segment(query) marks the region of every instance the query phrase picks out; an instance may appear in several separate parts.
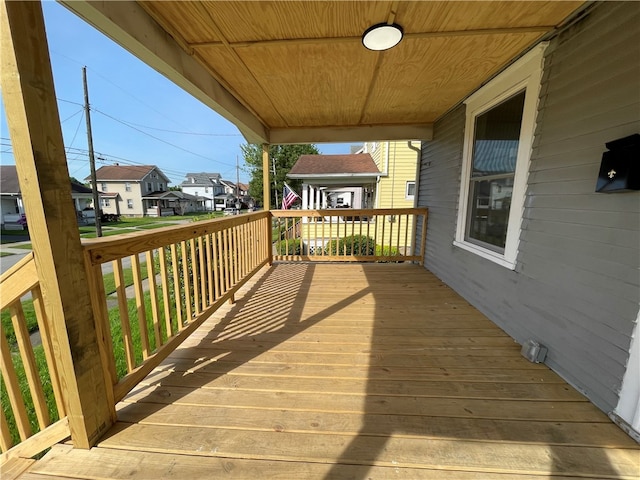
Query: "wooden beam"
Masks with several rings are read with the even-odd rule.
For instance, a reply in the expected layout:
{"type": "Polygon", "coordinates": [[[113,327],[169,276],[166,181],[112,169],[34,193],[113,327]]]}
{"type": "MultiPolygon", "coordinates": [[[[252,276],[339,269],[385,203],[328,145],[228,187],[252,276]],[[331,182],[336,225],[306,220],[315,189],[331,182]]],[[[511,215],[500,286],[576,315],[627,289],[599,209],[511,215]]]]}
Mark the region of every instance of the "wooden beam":
{"type": "MultiPolygon", "coordinates": [[[[214,41],[193,42],[186,45],[191,49],[200,49],[214,47],[221,47],[227,45],[232,48],[237,49],[256,47],[266,47],[286,45],[288,46],[297,45],[316,45],[339,44],[349,43],[358,44],[362,42],[362,36],[343,36],[345,37],[299,38],[288,38],[269,40],[254,40],[230,42],[214,41]]],[[[417,39],[446,37],[477,36],[532,33],[538,33],[543,34],[555,28],[555,25],[541,25],[543,26],[495,28],[464,30],[452,30],[417,32],[404,33],[403,41],[417,39]]]]}
{"type": "Polygon", "coordinates": [[[63,0],[63,5],[137,57],[238,127],[249,143],[262,143],[268,141],[268,131],[261,121],[208,71],[185,51],[137,2],[92,2],[63,0]]]}
{"type": "Polygon", "coordinates": [[[270,172],[269,149],[269,144],[262,144],[263,170],[263,210],[266,211],[270,210],[270,194],[271,190],[270,185],[270,172]]]}
{"type": "Polygon", "coordinates": [[[8,125],[12,141],[18,176],[29,225],[36,267],[53,336],[55,356],[62,382],[72,438],[76,446],[86,448],[93,446],[115,419],[115,408],[107,399],[108,386],[104,376],[74,207],[69,186],[69,173],[67,167],[41,6],[39,2],[16,2],[3,0],[0,5],[0,25],[2,52],[2,71],[0,81],[8,125]]]}
{"type": "Polygon", "coordinates": [[[409,125],[379,125],[345,126],[296,128],[275,128],[270,131],[271,144],[290,144],[348,142],[381,141],[392,140],[416,140],[423,141],[432,139],[433,131],[433,124],[413,124],[409,125]]]}

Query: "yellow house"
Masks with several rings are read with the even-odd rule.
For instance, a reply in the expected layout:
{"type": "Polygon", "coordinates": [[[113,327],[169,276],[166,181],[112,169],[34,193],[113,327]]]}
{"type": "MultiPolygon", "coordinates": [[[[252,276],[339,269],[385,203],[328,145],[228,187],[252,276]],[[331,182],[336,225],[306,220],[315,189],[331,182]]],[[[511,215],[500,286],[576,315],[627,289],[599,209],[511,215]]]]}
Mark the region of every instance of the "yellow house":
{"type": "MultiPolygon", "coordinates": [[[[288,174],[289,178],[302,180],[301,205],[302,210],[325,209],[410,208],[414,206],[417,161],[420,150],[420,142],[399,141],[367,142],[353,154],[341,155],[302,155],[288,174]]],[[[404,239],[411,238],[415,227],[409,219],[391,215],[375,218],[359,217],[357,213],[345,215],[343,211],[341,215],[327,215],[303,219],[303,238],[309,238],[308,252],[313,252],[317,247],[325,246],[329,238],[343,237],[355,234],[363,234],[375,238],[376,244],[387,250],[403,243],[404,239]],[[360,225],[339,226],[341,221],[351,222],[354,216],[359,219],[360,225]],[[318,220],[322,223],[322,228],[318,228],[318,220]]]]}
{"type": "MultiPolygon", "coordinates": [[[[420,142],[413,141],[388,141],[384,142],[366,142],[361,151],[370,154],[381,173],[377,182],[374,208],[378,209],[393,208],[410,208],[415,206],[416,178],[416,172],[417,164],[420,153],[420,142]]],[[[393,215],[385,217],[385,226],[380,221],[376,226],[378,238],[384,238],[386,244],[394,245],[393,238],[412,237],[415,226],[410,222],[401,222],[393,215]]]]}

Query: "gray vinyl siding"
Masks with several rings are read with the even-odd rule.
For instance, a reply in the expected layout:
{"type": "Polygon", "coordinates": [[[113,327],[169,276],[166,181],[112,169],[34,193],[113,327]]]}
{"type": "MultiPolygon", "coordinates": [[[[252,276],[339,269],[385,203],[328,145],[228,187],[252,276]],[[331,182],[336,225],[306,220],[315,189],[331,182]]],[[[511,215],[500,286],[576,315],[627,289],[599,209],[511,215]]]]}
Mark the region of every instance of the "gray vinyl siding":
{"type": "Polygon", "coordinates": [[[598,4],[583,19],[551,41],[546,51],[535,138],[528,179],[516,269],[512,271],[452,245],[455,234],[460,183],[465,116],[465,106],[461,105],[436,123],[432,142],[423,142],[418,199],[419,205],[429,207],[426,266],[520,343],[532,337],[549,347],[547,364],[582,391],[596,405],[608,413],[615,408],[628,357],[630,340],[638,313],[640,294],[640,192],[597,194],[594,190],[605,142],[640,132],[640,4],[635,2],[598,4]]]}

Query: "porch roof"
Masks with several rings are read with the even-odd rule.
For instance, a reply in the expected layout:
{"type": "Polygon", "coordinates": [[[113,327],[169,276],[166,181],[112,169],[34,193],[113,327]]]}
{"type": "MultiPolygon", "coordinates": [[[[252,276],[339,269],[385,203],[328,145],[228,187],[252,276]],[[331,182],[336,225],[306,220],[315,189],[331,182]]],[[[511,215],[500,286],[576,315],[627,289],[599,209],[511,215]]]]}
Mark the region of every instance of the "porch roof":
{"type": "Polygon", "coordinates": [[[137,56],[235,124],[250,143],[302,143],[405,139],[430,139],[432,123],[533,45],[565,23],[587,2],[578,1],[518,2],[413,2],[409,1],[333,2],[278,1],[176,2],[155,1],[96,2],[63,0],[63,4],[137,56]],[[361,36],[368,27],[381,22],[401,24],[405,34],[403,41],[391,50],[380,52],[369,51],[361,44],[361,36]]]}

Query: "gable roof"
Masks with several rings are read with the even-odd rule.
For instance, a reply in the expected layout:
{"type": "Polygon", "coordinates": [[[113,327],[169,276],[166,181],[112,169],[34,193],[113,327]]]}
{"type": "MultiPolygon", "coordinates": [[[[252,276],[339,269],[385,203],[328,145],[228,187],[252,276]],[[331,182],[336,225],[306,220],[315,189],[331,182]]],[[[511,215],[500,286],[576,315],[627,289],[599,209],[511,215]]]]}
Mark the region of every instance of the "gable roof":
{"type": "Polygon", "coordinates": [[[144,199],[164,199],[173,200],[177,199],[188,200],[192,201],[197,200],[197,197],[183,192],[178,190],[168,190],[170,191],[154,192],[149,194],[142,197],[144,199]]]}
{"type": "MultiPolygon", "coordinates": [[[[127,165],[107,165],[99,168],[96,172],[96,177],[98,181],[140,181],[143,179],[155,169],[169,184],[169,180],[156,165],[135,165],[131,166],[127,165]]],[[[85,180],[89,181],[91,177],[86,177],[85,180]]]]}
{"type": "Polygon", "coordinates": [[[377,175],[381,173],[377,167],[370,154],[364,154],[321,155],[301,155],[290,171],[288,176],[292,178],[302,178],[306,176],[339,175],[367,175],[365,176],[377,175]]]}
{"type": "Polygon", "coordinates": [[[190,185],[201,186],[201,185],[208,186],[215,185],[215,183],[212,179],[221,180],[221,174],[217,173],[211,173],[201,172],[199,173],[186,173],[186,179],[180,184],[186,186],[190,185]]]}
{"type": "Polygon", "coordinates": [[[4,195],[20,194],[20,188],[18,180],[16,166],[14,165],[2,165],[0,168],[0,192],[4,195]]]}
{"type": "MultiPolygon", "coordinates": [[[[0,193],[3,195],[21,195],[21,192],[17,174],[17,170],[15,165],[2,165],[0,168],[0,193]]],[[[72,195],[92,195],[93,190],[90,188],[80,184],[70,181],[71,191],[72,195]]],[[[103,194],[99,192],[101,196],[103,194]]]]}

